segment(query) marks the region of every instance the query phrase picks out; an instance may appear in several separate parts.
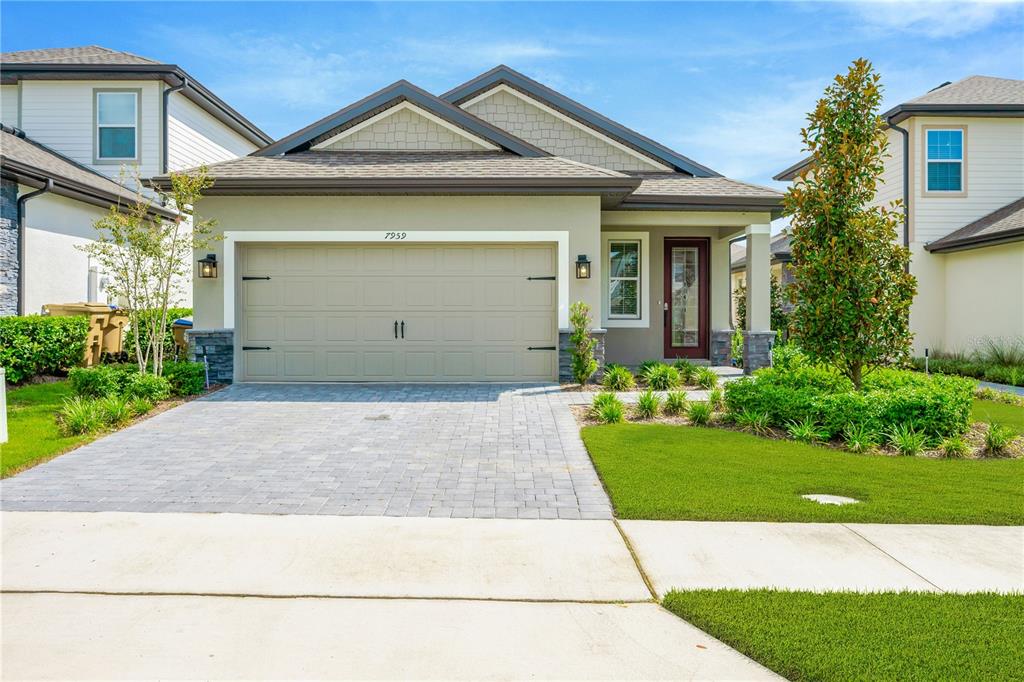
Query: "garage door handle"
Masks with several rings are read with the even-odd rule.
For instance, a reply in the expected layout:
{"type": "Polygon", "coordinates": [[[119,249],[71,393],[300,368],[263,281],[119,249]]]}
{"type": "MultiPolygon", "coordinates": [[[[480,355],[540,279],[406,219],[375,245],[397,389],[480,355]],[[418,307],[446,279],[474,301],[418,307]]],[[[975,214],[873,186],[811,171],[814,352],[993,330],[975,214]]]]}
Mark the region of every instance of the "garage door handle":
{"type": "Polygon", "coordinates": [[[271,347],[267,346],[242,346],[242,351],[253,350],[271,350],[271,347]]]}
{"type": "Polygon", "coordinates": [[[526,349],[532,351],[540,350],[549,351],[553,351],[557,350],[557,346],[545,346],[537,347],[531,346],[526,349]]]}
{"type": "Polygon", "coordinates": [[[404,339],[404,332],[405,324],[404,319],[401,323],[401,338],[404,339]]]}
{"type": "Polygon", "coordinates": [[[533,281],[537,280],[554,281],[556,280],[556,276],[527,276],[527,280],[533,281]]]}
{"type": "Polygon", "coordinates": [[[272,278],[269,276],[243,276],[242,279],[243,281],[262,280],[269,280],[272,278]]]}

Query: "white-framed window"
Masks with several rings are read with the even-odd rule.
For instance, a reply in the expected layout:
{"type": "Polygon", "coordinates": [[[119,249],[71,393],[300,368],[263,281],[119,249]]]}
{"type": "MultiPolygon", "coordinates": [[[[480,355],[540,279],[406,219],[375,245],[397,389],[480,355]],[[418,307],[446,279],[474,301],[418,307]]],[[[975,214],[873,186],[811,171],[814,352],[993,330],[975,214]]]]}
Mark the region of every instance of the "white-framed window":
{"type": "Polygon", "coordinates": [[[606,327],[649,327],[649,313],[648,308],[650,283],[649,238],[646,232],[602,233],[602,253],[603,303],[602,324],[606,327]]]}
{"type": "Polygon", "coordinates": [[[953,192],[958,193],[964,191],[964,132],[963,128],[941,129],[931,129],[925,130],[926,140],[926,192],[953,192]]]}
{"type": "Polygon", "coordinates": [[[138,159],[138,133],[139,91],[97,91],[95,95],[96,121],[96,130],[95,155],[97,161],[129,161],[138,159]]]}

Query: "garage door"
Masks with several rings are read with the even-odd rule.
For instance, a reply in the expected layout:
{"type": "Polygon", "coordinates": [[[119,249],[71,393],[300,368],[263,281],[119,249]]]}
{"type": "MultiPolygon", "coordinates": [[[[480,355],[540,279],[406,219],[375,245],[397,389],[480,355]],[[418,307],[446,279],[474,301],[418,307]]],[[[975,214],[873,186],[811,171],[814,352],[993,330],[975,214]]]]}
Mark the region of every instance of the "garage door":
{"type": "Polygon", "coordinates": [[[512,381],[553,380],[557,377],[557,308],[555,246],[543,244],[425,245],[250,244],[242,247],[240,257],[240,376],[243,381],[512,381]]]}

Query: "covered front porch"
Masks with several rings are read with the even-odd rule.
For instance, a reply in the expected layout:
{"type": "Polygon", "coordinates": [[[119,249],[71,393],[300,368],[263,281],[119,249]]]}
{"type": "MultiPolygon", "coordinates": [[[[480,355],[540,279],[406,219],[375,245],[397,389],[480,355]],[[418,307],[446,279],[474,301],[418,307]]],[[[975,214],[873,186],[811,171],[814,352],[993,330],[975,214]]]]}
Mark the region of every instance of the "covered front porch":
{"type": "Polygon", "coordinates": [[[730,262],[730,243],[743,239],[747,250],[747,328],[742,330],[742,365],[746,373],[770,364],[770,351],[776,332],[770,328],[770,212],[607,211],[602,213],[601,257],[602,297],[600,326],[605,362],[634,367],[647,360],[673,361],[684,358],[696,363],[727,368],[738,364],[732,356],[733,325],[730,262]]]}

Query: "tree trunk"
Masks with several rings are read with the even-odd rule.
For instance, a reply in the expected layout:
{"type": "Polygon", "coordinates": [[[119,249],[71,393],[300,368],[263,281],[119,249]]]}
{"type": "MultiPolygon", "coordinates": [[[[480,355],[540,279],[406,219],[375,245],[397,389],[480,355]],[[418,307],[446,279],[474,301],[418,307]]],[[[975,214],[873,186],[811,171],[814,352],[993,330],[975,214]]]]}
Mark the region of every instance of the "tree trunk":
{"type": "Polygon", "coordinates": [[[849,365],[849,377],[855,386],[855,390],[860,391],[862,386],[863,374],[863,362],[856,360],[849,365]]]}

